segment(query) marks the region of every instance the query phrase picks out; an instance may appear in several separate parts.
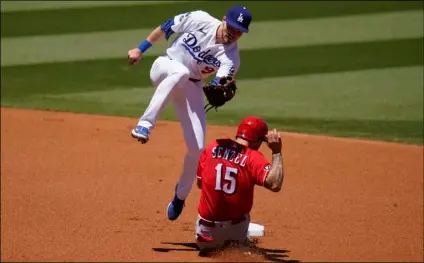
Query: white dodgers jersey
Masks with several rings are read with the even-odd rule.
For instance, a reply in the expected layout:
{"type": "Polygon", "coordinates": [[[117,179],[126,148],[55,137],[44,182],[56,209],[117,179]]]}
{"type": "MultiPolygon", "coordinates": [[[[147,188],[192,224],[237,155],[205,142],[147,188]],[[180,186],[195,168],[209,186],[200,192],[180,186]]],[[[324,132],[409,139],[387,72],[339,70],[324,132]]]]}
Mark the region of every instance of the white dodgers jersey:
{"type": "Polygon", "coordinates": [[[221,21],[215,18],[203,11],[194,11],[175,16],[171,29],[178,34],[166,51],[167,55],[172,59],[178,61],[184,65],[189,69],[191,78],[202,79],[202,80],[215,73],[217,77],[232,76],[238,71],[240,64],[239,52],[237,42],[228,45],[216,44],[216,33],[221,21]]]}

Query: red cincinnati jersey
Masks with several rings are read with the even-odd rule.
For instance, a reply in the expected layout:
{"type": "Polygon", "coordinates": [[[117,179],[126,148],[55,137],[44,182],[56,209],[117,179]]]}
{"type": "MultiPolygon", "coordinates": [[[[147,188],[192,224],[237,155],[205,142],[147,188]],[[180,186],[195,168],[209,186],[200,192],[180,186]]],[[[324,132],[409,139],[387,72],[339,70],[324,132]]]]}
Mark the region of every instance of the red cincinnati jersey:
{"type": "Polygon", "coordinates": [[[238,218],[251,211],[253,203],[254,189],[255,185],[263,186],[266,177],[270,168],[270,164],[261,152],[243,146],[230,139],[220,139],[213,142],[206,147],[201,154],[198,166],[197,175],[198,180],[201,180],[202,187],[200,201],[198,207],[199,215],[206,220],[215,221],[224,221],[238,218]]]}

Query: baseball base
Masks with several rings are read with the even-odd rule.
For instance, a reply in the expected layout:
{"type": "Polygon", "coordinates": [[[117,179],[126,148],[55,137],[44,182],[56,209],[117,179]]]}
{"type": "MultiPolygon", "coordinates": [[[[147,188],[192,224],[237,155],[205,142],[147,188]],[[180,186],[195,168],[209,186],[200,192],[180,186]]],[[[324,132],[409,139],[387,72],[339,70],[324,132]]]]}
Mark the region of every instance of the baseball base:
{"type": "Polygon", "coordinates": [[[248,236],[264,236],[264,226],[259,224],[253,223],[249,223],[248,232],[248,236]]]}

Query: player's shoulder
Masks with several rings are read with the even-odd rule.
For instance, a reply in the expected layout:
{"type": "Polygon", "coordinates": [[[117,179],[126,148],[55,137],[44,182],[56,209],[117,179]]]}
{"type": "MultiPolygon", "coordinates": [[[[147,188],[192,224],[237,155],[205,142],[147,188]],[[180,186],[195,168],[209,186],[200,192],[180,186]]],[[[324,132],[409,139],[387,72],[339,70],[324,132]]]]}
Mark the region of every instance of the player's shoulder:
{"type": "Polygon", "coordinates": [[[190,18],[200,23],[203,22],[207,23],[210,22],[219,22],[219,20],[214,17],[207,12],[202,10],[195,10],[187,13],[190,18]]]}
{"type": "Polygon", "coordinates": [[[265,157],[265,156],[261,151],[252,149],[248,149],[250,150],[250,154],[256,156],[258,156],[265,157]]]}
{"type": "Polygon", "coordinates": [[[230,47],[226,47],[225,50],[225,52],[223,53],[221,58],[224,63],[228,63],[238,65],[240,64],[240,54],[237,42],[233,43],[232,43],[230,47]]]}
{"type": "Polygon", "coordinates": [[[258,150],[248,149],[248,153],[251,157],[250,160],[262,161],[266,160],[266,158],[264,154],[258,150]]]}
{"type": "Polygon", "coordinates": [[[225,47],[225,52],[223,52],[220,56],[220,60],[221,60],[223,64],[227,64],[234,65],[237,69],[240,65],[240,53],[237,41],[230,45],[225,47]]]}

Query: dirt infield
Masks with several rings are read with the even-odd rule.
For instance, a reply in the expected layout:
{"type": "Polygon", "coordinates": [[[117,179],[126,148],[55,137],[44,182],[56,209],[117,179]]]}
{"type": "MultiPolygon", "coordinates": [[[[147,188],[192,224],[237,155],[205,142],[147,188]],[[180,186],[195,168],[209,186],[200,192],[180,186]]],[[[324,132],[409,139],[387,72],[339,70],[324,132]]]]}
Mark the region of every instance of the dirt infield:
{"type": "MultiPolygon", "coordinates": [[[[194,227],[199,190],[194,187],[181,217],[175,223],[166,219],[166,206],[173,196],[173,189],[181,167],[185,148],[179,123],[160,122],[153,132],[151,142],[142,146],[132,139],[129,132],[137,120],[133,118],[124,118],[1,108],[1,261],[10,261],[214,261],[278,261],[287,260],[312,261],[423,261],[423,147],[407,145],[284,133],[284,148],[286,176],[282,192],[276,194],[257,187],[251,221],[265,225],[266,236],[259,239],[258,245],[266,255],[260,256],[238,251],[224,252],[216,258],[201,258],[193,247],[194,227]]],[[[209,126],[207,141],[223,136],[233,136],[234,128],[209,126]]],[[[269,152],[263,148],[265,154],[270,157],[269,152]]]]}

